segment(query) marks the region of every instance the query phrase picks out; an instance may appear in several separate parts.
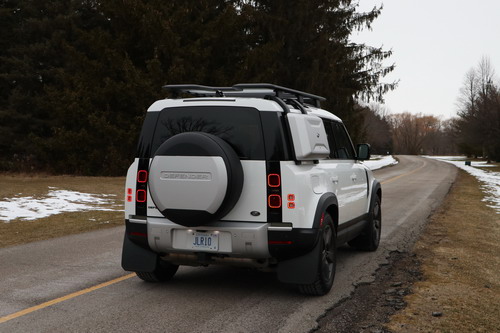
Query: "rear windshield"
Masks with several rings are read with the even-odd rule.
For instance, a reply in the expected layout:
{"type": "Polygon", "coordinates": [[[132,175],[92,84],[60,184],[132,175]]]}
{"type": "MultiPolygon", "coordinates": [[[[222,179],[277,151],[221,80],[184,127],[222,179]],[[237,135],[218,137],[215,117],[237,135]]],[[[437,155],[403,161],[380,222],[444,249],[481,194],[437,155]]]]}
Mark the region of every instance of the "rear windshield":
{"type": "Polygon", "coordinates": [[[265,160],[265,150],[261,125],[260,113],[257,109],[245,107],[201,106],[187,107],[167,108],[160,112],[154,134],[152,148],[151,152],[154,153],[159,147],[164,142],[174,135],[185,132],[203,132],[212,134],[217,136],[229,143],[241,159],[258,160],[265,160]]]}

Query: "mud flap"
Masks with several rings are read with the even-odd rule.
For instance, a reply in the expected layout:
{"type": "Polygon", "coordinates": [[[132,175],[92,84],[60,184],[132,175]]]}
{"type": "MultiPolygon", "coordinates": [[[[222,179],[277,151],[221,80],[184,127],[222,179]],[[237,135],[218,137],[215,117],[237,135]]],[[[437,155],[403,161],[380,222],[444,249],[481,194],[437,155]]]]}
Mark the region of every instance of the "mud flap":
{"type": "Polygon", "coordinates": [[[283,283],[294,284],[309,284],[313,283],[317,280],[320,259],[321,243],[319,240],[313,250],[302,256],[279,262],[277,268],[277,276],[279,281],[283,283]]]}
{"type": "Polygon", "coordinates": [[[157,259],[157,254],[154,253],[135,244],[125,235],[122,253],[122,260],[121,264],[123,269],[127,271],[140,272],[152,272],[156,269],[157,259]]]}

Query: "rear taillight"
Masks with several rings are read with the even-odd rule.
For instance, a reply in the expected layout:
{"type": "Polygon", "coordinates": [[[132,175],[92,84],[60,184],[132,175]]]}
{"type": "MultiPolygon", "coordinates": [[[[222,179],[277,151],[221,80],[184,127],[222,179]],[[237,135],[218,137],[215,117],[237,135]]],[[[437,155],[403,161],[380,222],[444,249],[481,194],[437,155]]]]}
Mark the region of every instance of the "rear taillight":
{"type": "Polygon", "coordinates": [[[266,171],[267,205],[267,222],[282,222],[282,191],[281,172],[280,161],[268,161],[266,164],[266,171]]]}
{"type": "MultiPolygon", "coordinates": [[[[140,158],[138,161],[138,165],[136,177],[135,200],[135,206],[136,212],[134,213],[138,216],[147,216],[147,201],[148,181],[149,173],[148,175],[149,165],[149,158],[140,158]]],[[[134,201],[133,197],[131,201],[134,201]]]]}
{"type": "Polygon", "coordinates": [[[278,187],[281,185],[280,176],[279,174],[269,174],[268,177],[268,186],[271,187],[278,187]]]}
{"type": "Polygon", "coordinates": [[[146,183],[148,178],[148,172],[145,170],[139,170],[137,176],[137,182],[140,183],[146,183]]]}
{"type": "Polygon", "coordinates": [[[146,190],[139,189],[141,190],[137,190],[136,195],[136,201],[140,203],[142,203],[146,202],[147,196],[146,194],[146,190]]]}
{"type": "Polygon", "coordinates": [[[133,200],[132,195],[133,191],[132,188],[128,188],[127,191],[127,202],[132,202],[133,200]]]}
{"type": "Polygon", "coordinates": [[[268,204],[269,208],[276,209],[281,208],[281,196],[277,194],[272,194],[268,196],[268,204]]]}

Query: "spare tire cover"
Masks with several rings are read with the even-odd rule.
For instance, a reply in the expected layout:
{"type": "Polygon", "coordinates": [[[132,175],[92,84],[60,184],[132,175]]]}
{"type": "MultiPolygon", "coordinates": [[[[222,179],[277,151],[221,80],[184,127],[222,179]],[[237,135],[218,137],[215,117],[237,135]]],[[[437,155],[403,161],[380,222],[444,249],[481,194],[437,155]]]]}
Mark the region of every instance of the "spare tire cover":
{"type": "Polygon", "coordinates": [[[149,186],[151,197],[156,206],[165,217],[178,224],[189,227],[200,226],[220,219],[227,215],[237,202],[241,194],[243,183],[243,171],[240,160],[232,147],[222,139],[214,135],[201,132],[185,132],[174,136],[167,140],[157,149],[150,167],[149,186]]]}

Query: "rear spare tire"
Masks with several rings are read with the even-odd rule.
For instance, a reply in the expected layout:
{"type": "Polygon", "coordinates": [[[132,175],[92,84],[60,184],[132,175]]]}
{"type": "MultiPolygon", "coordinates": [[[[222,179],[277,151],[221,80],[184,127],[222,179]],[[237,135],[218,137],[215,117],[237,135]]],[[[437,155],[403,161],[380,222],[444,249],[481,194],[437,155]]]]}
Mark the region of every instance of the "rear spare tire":
{"type": "Polygon", "coordinates": [[[241,194],[243,183],[243,170],[239,158],[232,147],[222,139],[214,135],[200,132],[189,132],[176,135],[165,141],[156,151],[150,167],[149,186],[151,197],[156,206],[165,217],[178,224],[189,227],[200,226],[220,219],[227,215],[237,202],[241,194]]]}

